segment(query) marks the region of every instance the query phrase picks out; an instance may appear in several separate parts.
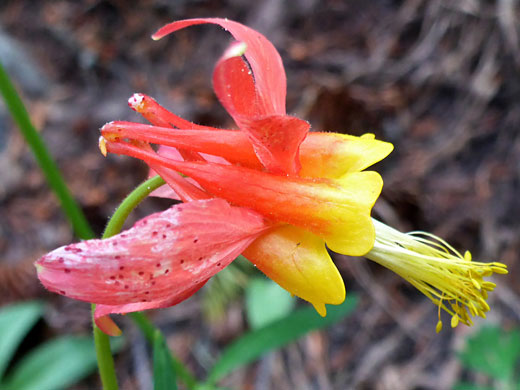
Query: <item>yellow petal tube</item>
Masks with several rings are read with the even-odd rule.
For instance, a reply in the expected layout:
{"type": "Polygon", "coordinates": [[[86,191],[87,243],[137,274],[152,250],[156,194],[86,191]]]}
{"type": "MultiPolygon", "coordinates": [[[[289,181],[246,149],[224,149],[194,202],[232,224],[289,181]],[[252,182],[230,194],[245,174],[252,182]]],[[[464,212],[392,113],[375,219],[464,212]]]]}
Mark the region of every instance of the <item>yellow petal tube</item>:
{"type": "Polygon", "coordinates": [[[325,304],[341,304],[345,298],[345,287],[342,279],[337,269],[326,250],[324,241],[317,236],[303,229],[289,225],[283,225],[267,233],[253,242],[243,254],[265,274],[289,292],[311,303],[322,317],[326,315],[326,309],[325,304]]]}
{"type": "Polygon", "coordinates": [[[335,205],[332,201],[327,206],[315,211],[320,213],[322,218],[328,220],[331,226],[331,230],[322,236],[329,248],[338,253],[354,256],[362,256],[372,249],[375,238],[375,231],[370,214],[372,208],[382,190],[383,180],[378,173],[371,171],[365,171],[345,174],[342,178],[335,179],[339,184],[343,201],[339,200],[335,205]]]}
{"type": "Polygon", "coordinates": [[[311,133],[300,146],[300,157],[301,167],[300,176],[306,177],[338,178],[348,173],[358,172],[363,170],[388,156],[393,149],[393,145],[387,142],[376,140],[373,134],[366,134],[360,137],[349,135],[333,133],[311,133]]]}

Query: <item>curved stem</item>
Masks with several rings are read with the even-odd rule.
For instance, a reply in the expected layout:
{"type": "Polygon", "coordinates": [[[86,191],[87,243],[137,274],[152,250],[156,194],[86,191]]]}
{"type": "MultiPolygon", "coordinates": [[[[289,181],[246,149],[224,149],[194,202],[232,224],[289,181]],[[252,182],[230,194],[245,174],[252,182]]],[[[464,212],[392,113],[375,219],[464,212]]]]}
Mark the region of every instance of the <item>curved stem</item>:
{"type": "Polygon", "coordinates": [[[136,206],[152,192],[166,183],[160,176],[156,176],[142,183],[129,194],[118,207],[110,219],[106,227],[102,236],[103,239],[108,238],[119,233],[122,228],[124,223],[132,210],[134,210],[136,206]]]}
{"type": "MultiPolygon", "coordinates": [[[[156,176],[144,182],[131,192],[118,207],[110,219],[102,236],[105,239],[117,234],[121,231],[123,225],[131,211],[154,190],[165,184],[164,180],[158,176],[156,176]]],[[[117,378],[114,367],[114,363],[110,347],[110,343],[109,336],[104,333],[95,325],[94,318],[92,318],[93,322],[93,328],[96,352],[100,376],[104,390],[118,390],[117,378]]],[[[95,308],[95,304],[92,304],[92,316],[94,316],[95,308]]]]}

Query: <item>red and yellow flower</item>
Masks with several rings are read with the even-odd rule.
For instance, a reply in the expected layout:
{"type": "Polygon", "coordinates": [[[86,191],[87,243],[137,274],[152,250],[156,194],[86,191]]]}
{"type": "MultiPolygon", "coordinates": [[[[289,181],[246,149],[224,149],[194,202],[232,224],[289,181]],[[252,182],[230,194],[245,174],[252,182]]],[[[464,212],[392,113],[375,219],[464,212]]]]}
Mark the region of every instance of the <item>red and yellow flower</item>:
{"type": "MultiPolygon", "coordinates": [[[[218,61],[213,74],[213,84],[217,97],[236,123],[238,130],[218,129],[191,123],[170,112],[146,95],[134,94],[128,104],[147,119],[152,125],[123,122],[110,122],[101,129],[100,148],[102,152],[129,155],[143,160],[168,183],[173,195],[184,202],[165,211],[147,217],[125,232],[106,240],[91,240],[59,248],[41,258],[37,263],[39,278],[48,289],[70,297],[96,303],[96,318],[102,327],[109,313],[122,313],[173,305],[189,297],[214,275],[241,253],[269,277],[293,294],[311,303],[322,316],[326,314],[326,304],[340,304],[345,298],[344,282],[325,248],[351,256],[367,255],[380,263],[386,249],[383,244],[387,231],[380,227],[377,232],[370,213],[384,183],[379,174],[365,169],[389,155],[393,148],[391,144],[377,140],[370,134],[360,137],[331,133],[309,132],[310,124],[285,113],[286,77],[280,56],[271,43],[261,34],[236,22],[223,19],[210,18],[178,21],[164,26],[152,38],[157,39],[191,25],[207,23],[217,24],[229,31],[236,40],[218,61]],[[156,152],[151,144],[161,145],[156,152]]],[[[452,300],[471,308],[464,294],[448,293],[441,288],[439,307],[452,300]]],[[[434,299],[436,285],[421,290],[434,299]]],[[[417,247],[409,244],[408,258],[417,247]]],[[[479,298],[472,289],[470,296],[479,298]]],[[[467,318],[458,313],[463,323],[467,318]]]]}

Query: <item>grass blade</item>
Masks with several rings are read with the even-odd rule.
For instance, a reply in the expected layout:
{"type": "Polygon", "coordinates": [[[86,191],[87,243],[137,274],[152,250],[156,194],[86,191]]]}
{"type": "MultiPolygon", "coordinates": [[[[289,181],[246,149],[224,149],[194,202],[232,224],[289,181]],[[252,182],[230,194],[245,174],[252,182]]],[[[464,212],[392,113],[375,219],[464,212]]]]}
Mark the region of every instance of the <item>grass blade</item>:
{"type": "Polygon", "coordinates": [[[94,234],[82,211],[70,193],[58,168],[55,162],[48,151],[44,142],[32,123],[25,107],[3,66],[0,63],[0,92],[3,96],[7,107],[33,153],[49,184],[57,196],[66,215],[72,225],[76,235],[82,239],[87,239],[94,238],[94,234]]]}
{"type": "Polygon", "coordinates": [[[326,317],[320,317],[311,306],[309,307],[297,310],[286,317],[261,328],[248,333],[243,336],[226,348],[210,372],[207,381],[208,384],[214,384],[233,370],[257,359],[269,351],[283,346],[295,340],[311,331],[324,328],[338,321],[352,312],[358,304],[358,297],[351,293],[345,302],[338,306],[328,306],[328,313],[326,317]]]}
{"type": "Polygon", "coordinates": [[[154,390],[177,390],[176,376],[172,366],[171,354],[164,338],[160,331],[156,330],[154,335],[153,352],[153,366],[154,386],[154,390]]]}

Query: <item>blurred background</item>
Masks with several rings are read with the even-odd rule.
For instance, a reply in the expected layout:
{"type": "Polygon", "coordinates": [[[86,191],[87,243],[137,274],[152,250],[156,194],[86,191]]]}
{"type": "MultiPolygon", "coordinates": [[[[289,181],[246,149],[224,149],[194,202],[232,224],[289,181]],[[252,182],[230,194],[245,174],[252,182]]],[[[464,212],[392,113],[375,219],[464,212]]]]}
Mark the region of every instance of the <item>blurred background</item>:
{"type": "MultiPolygon", "coordinates": [[[[316,332],[226,377],[222,385],[235,389],[450,389],[460,380],[492,386],[492,380],[467,368],[455,353],[465,348],[466,340],[483,325],[496,325],[505,332],[516,329],[520,314],[518,271],[520,236],[520,4],[513,0],[284,0],[230,0],[54,1],[4,0],[0,2],[0,59],[22,94],[35,126],[39,129],[98,236],[118,203],[148,174],[145,165],[131,158],[100,155],[97,144],[100,126],[111,120],[142,121],[126,104],[133,92],[144,92],[175,113],[197,123],[220,127],[234,126],[231,119],[220,106],[211,88],[211,74],[215,63],[231,38],[217,26],[196,26],[154,43],[149,36],[167,22],[184,18],[216,16],[237,20],[263,33],[279,50],[286,68],[288,83],[288,112],[311,122],[313,129],[359,135],[370,132],[396,146],[391,156],[376,166],[386,183],[373,215],[400,230],[427,230],[444,238],[460,251],[470,250],[476,260],[505,262],[511,273],[498,279],[499,287],[490,297],[491,310],[486,321],[477,320],[475,327],[450,329],[448,316],[441,334],[434,334],[438,308],[399,277],[363,259],[334,256],[350,293],[357,292],[361,300],[354,314],[324,331],[316,332]]],[[[75,240],[69,225],[26,144],[0,100],[0,305],[38,298],[48,303],[44,316],[34,327],[18,354],[55,335],[89,333],[91,306],[45,292],[36,278],[32,262],[44,253],[75,240]]],[[[153,319],[164,330],[173,352],[198,373],[203,372],[220,349],[247,329],[243,291],[251,270],[236,267],[238,278],[217,279],[202,292],[178,306],[152,313],[153,319]],[[223,293],[218,284],[229,284],[223,293]]],[[[122,389],[146,389],[151,382],[145,343],[126,318],[119,318],[129,342],[115,360],[122,389]]],[[[148,199],[132,214],[130,222],[171,205],[168,200],[148,199]]],[[[98,386],[95,375],[71,388],[88,389],[98,386]]]]}

